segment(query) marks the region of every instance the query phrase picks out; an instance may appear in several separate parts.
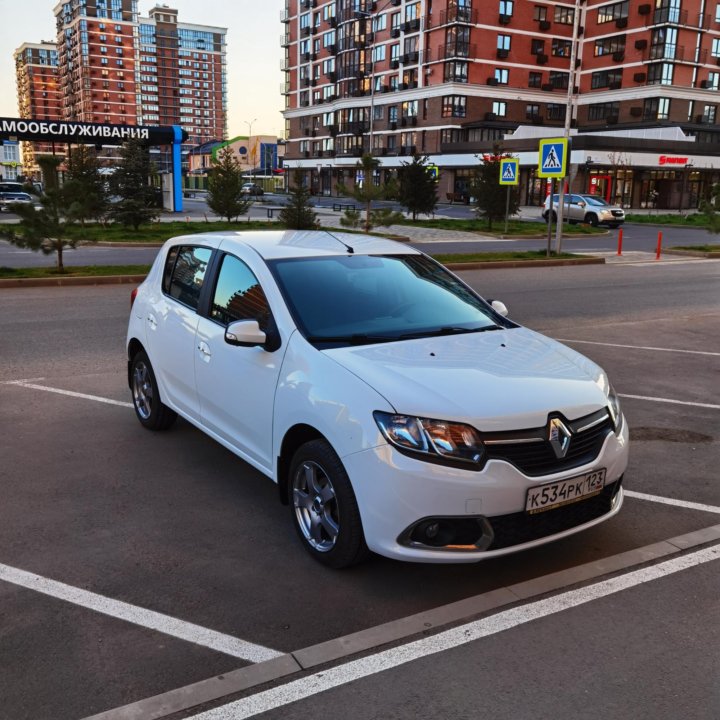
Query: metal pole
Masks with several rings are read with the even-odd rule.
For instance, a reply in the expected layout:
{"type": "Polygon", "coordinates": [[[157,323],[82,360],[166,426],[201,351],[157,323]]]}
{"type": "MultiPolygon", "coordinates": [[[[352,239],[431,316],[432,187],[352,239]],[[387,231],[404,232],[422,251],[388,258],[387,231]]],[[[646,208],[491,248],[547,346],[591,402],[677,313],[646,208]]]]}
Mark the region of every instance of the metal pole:
{"type": "MultiPolygon", "coordinates": [[[[564,138],[569,138],[574,105],[575,72],[575,68],[580,20],[581,0],[575,0],[575,5],[573,29],[570,62],[570,70],[568,84],[567,103],[564,126],[564,138]]],[[[562,251],[562,239],[564,204],[564,193],[566,177],[562,177],[560,181],[556,231],[556,251],[559,255],[562,251]]],[[[566,160],[566,166],[569,171],[570,156],[566,160]]],[[[572,154],[568,147],[568,155],[572,154]]]]}
{"type": "Polygon", "coordinates": [[[507,234],[508,230],[508,219],[509,215],[510,197],[510,191],[511,187],[509,184],[506,189],[506,202],[505,215],[504,234],[507,234]]]}
{"type": "Polygon", "coordinates": [[[547,245],[546,256],[551,257],[552,224],[553,206],[554,184],[554,179],[551,177],[550,182],[549,207],[547,217],[548,228],[547,229],[547,245]]]}

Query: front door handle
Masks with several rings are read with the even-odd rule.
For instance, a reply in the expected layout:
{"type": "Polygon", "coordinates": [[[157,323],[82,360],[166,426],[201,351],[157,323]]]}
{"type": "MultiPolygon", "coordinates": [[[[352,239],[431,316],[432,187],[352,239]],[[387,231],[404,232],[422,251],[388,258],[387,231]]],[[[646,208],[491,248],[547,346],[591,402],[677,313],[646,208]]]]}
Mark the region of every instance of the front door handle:
{"type": "Polygon", "coordinates": [[[208,345],[202,340],[197,347],[202,357],[206,362],[210,360],[212,354],[208,345]]]}

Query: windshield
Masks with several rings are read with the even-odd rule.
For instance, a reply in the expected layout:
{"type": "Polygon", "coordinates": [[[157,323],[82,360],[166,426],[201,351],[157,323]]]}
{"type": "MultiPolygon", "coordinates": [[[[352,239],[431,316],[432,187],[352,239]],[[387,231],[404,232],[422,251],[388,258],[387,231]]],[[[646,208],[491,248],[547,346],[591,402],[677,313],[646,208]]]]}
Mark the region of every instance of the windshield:
{"type": "Polygon", "coordinates": [[[349,255],[342,256],[285,259],[272,261],[271,267],[297,325],[308,340],[323,347],[381,342],[437,335],[483,331],[515,326],[495,312],[471,290],[436,262],[422,255],[401,255],[383,256],[349,255]]]}
{"type": "Polygon", "coordinates": [[[593,196],[583,196],[583,199],[587,201],[587,203],[591,205],[602,206],[606,206],[609,204],[605,200],[599,197],[593,196]]]}

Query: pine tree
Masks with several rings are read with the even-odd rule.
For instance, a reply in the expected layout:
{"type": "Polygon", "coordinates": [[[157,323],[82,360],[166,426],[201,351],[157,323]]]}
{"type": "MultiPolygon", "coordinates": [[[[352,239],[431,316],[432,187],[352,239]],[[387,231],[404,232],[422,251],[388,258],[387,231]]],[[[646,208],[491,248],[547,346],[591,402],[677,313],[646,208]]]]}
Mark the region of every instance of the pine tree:
{"type": "Polygon", "coordinates": [[[212,167],[209,173],[207,200],[208,207],[215,213],[230,222],[247,212],[251,204],[250,199],[241,194],[243,181],[241,166],[230,146],[226,146],[217,153],[217,157],[212,162],[212,167]]]}
{"type": "Polygon", "coordinates": [[[78,220],[82,227],[88,219],[101,219],[108,210],[108,201],[104,181],[99,171],[99,166],[93,150],[85,145],[80,145],[70,151],[67,162],[67,169],[64,183],[62,187],[62,192],[66,205],[68,217],[78,220]]]}
{"type": "Polygon", "coordinates": [[[112,193],[120,199],[112,205],[109,214],[116,221],[137,231],[141,224],[149,223],[159,215],[157,204],[157,191],[148,183],[153,170],[147,147],[137,140],[128,140],[119,150],[120,160],[109,182],[112,193]]]}
{"type": "Polygon", "coordinates": [[[310,192],[307,187],[303,184],[303,176],[301,171],[296,170],[293,176],[293,183],[289,191],[290,198],[288,202],[279,214],[279,219],[288,229],[312,229],[317,227],[317,217],[310,203],[310,192]]]}
{"type": "Polygon", "coordinates": [[[399,201],[412,215],[412,219],[416,221],[418,213],[430,214],[434,213],[438,201],[436,180],[429,170],[427,156],[414,155],[412,163],[403,163],[398,173],[399,179],[399,201]]]}
{"type": "MultiPolygon", "coordinates": [[[[504,219],[506,210],[508,186],[499,184],[501,160],[505,159],[511,156],[502,152],[499,146],[494,146],[492,154],[483,155],[481,165],[476,169],[472,184],[472,193],[477,199],[476,213],[479,218],[486,218],[488,230],[492,230],[492,221],[504,219]]],[[[509,215],[516,214],[519,208],[519,195],[516,187],[510,186],[510,196],[509,215]]]]}

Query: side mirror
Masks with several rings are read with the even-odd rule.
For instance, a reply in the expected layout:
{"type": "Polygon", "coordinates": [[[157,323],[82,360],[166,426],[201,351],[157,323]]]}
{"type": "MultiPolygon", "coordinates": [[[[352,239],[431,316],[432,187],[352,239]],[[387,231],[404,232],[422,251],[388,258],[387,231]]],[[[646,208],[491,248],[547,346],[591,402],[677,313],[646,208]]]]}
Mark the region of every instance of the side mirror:
{"type": "Polygon", "coordinates": [[[584,201],[580,201],[577,203],[579,207],[583,208],[586,207],[586,203],[584,201]]]}
{"type": "Polygon", "coordinates": [[[492,308],[499,314],[504,317],[507,317],[508,313],[508,309],[503,302],[496,300],[491,300],[490,303],[492,308]]]}
{"type": "Polygon", "coordinates": [[[227,328],[225,334],[225,342],[234,346],[247,347],[264,346],[267,340],[266,333],[260,330],[257,320],[241,320],[230,323],[227,328]]]}

